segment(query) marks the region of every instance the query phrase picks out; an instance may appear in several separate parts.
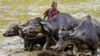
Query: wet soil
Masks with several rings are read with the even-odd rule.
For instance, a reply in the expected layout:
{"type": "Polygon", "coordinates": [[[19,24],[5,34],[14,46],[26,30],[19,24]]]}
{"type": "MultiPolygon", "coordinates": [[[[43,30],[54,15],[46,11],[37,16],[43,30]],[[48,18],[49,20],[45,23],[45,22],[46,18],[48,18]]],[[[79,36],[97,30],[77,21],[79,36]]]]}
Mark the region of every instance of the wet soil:
{"type": "MultiPolygon", "coordinates": [[[[88,56],[86,55],[91,56],[91,54],[84,54],[80,52],[73,53],[75,54],[73,55],[72,55],[71,51],[63,52],[65,51],[59,52],[54,51],[50,50],[46,51],[45,52],[40,49],[42,48],[35,48],[35,50],[31,52],[25,51],[24,50],[23,43],[23,39],[22,39],[18,37],[14,37],[12,38],[8,38],[1,42],[0,43],[0,56],[79,56],[81,54],[85,55],[83,56],[88,56]]],[[[99,52],[100,54],[100,51],[98,48],[98,54],[99,52]]],[[[100,56],[99,54],[98,55],[99,56],[100,56]]]]}

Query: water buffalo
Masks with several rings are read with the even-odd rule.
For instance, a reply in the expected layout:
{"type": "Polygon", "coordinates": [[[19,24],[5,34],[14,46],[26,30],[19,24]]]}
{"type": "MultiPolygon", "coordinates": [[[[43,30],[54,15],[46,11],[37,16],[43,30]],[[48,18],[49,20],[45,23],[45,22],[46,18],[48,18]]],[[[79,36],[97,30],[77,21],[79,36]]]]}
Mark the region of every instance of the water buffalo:
{"type": "Polygon", "coordinates": [[[43,20],[39,20],[38,22],[34,22],[34,23],[29,25],[25,27],[23,31],[28,34],[37,33],[44,33],[42,34],[46,35],[47,39],[46,40],[46,44],[44,46],[44,50],[48,48],[50,47],[48,46],[52,46],[51,45],[56,43],[58,39],[58,35],[60,30],[62,29],[66,30],[70,30],[79,24],[80,21],[81,23],[81,20],[78,20],[69,14],[65,13],[61,13],[54,16],[54,17],[50,19],[45,21],[43,20]]]}
{"type": "Polygon", "coordinates": [[[69,33],[68,31],[62,31],[59,35],[59,40],[55,47],[55,49],[60,49],[65,48],[69,43],[70,45],[70,42],[75,44],[75,45],[78,49],[78,51],[81,51],[79,52],[84,51],[88,51],[86,50],[92,51],[92,55],[95,56],[97,53],[97,43],[98,39],[97,34],[95,27],[95,25],[93,21],[94,20],[90,18],[92,17],[88,17],[87,19],[82,22],[69,33]]]}
{"type": "Polygon", "coordinates": [[[98,40],[98,48],[100,48],[100,20],[95,19],[94,21],[95,25],[98,38],[99,42],[98,40]]]}
{"type": "Polygon", "coordinates": [[[3,36],[7,37],[18,36],[24,39],[24,45],[25,51],[27,49],[29,41],[26,41],[25,36],[23,32],[21,26],[20,28],[19,24],[14,23],[12,24],[8,27],[8,28],[3,34],[3,36]]]}
{"type": "Polygon", "coordinates": [[[33,20],[35,22],[39,20],[38,16],[36,19],[32,19],[26,22],[25,24],[21,25],[14,23],[16,24],[11,24],[8,29],[7,29],[5,33],[3,33],[3,36],[7,37],[18,36],[24,39],[24,46],[25,50],[33,51],[32,50],[34,45],[36,44],[40,44],[41,48],[43,46],[46,41],[46,40],[45,36],[40,36],[38,33],[36,36],[36,33],[32,34],[27,34],[23,33],[23,28],[29,24],[33,23],[33,20]],[[32,21],[32,22],[31,23],[31,21],[32,21]],[[34,35],[35,35],[35,36],[34,37],[34,35]],[[42,38],[41,39],[41,37],[42,37],[42,38]]]}

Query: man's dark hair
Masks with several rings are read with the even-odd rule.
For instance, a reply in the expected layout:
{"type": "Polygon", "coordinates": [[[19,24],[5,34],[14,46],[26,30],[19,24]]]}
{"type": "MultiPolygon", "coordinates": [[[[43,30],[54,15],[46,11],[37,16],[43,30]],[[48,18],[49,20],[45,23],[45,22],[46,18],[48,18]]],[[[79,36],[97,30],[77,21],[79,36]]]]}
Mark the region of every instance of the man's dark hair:
{"type": "Polygon", "coordinates": [[[51,7],[52,6],[55,4],[57,4],[57,2],[52,2],[52,3],[51,7]]]}

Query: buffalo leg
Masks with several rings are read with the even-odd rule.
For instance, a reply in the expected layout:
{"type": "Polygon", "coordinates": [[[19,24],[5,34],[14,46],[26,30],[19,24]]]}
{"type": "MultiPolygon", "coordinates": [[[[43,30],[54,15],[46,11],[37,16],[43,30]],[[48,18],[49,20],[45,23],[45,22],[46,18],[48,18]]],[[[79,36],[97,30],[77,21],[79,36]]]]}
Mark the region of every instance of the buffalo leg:
{"type": "Polygon", "coordinates": [[[28,40],[24,39],[24,50],[27,51],[28,51],[27,45],[27,41],[28,40]]]}
{"type": "Polygon", "coordinates": [[[43,51],[47,51],[45,50],[48,49],[51,45],[49,37],[47,37],[46,40],[46,42],[43,47],[43,51]]]}
{"type": "Polygon", "coordinates": [[[29,49],[27,49],[31,52],[33,49],[34,45],[33,41],[30,40],[30,42],[29,49]]]}
{"type": "Polygon", "coordinates": [[[97,56],[97,48],[94,47],[92,50],[92,54],[93,56],[97,56]]]}
{"type": "Polygon", "coordinates": [[[31,44],[30,43],[31,41],[27,39],[24,39],[24,47],[25,49],[23,50],[28,51],[29,49],[31,44]]]}

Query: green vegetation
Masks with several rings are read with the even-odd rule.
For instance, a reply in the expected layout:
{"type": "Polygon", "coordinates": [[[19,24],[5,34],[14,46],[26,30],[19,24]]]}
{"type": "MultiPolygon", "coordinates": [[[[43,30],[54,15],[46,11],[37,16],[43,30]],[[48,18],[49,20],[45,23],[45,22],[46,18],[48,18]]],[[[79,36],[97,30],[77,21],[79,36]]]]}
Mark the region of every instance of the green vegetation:
{"type": "Polygon", "coordinates": [[[93,16],[92,17],[96,18],[100,18],[100,0],[4,0],[0,0],[0,40],[4,38],[2,35],[3,29],[6,29],[7,28],[9,24],[18,22],[19,20],[23,25],[23,23],[32,18],[37,17],[42,17],[43,19],[43,12],[48,8],[49,8],[52,2],[53,1],[59,2],[58,3],[58,9],[62,12],[73,14],[81,12],[84,12],[89,14],[93,16]]]}

